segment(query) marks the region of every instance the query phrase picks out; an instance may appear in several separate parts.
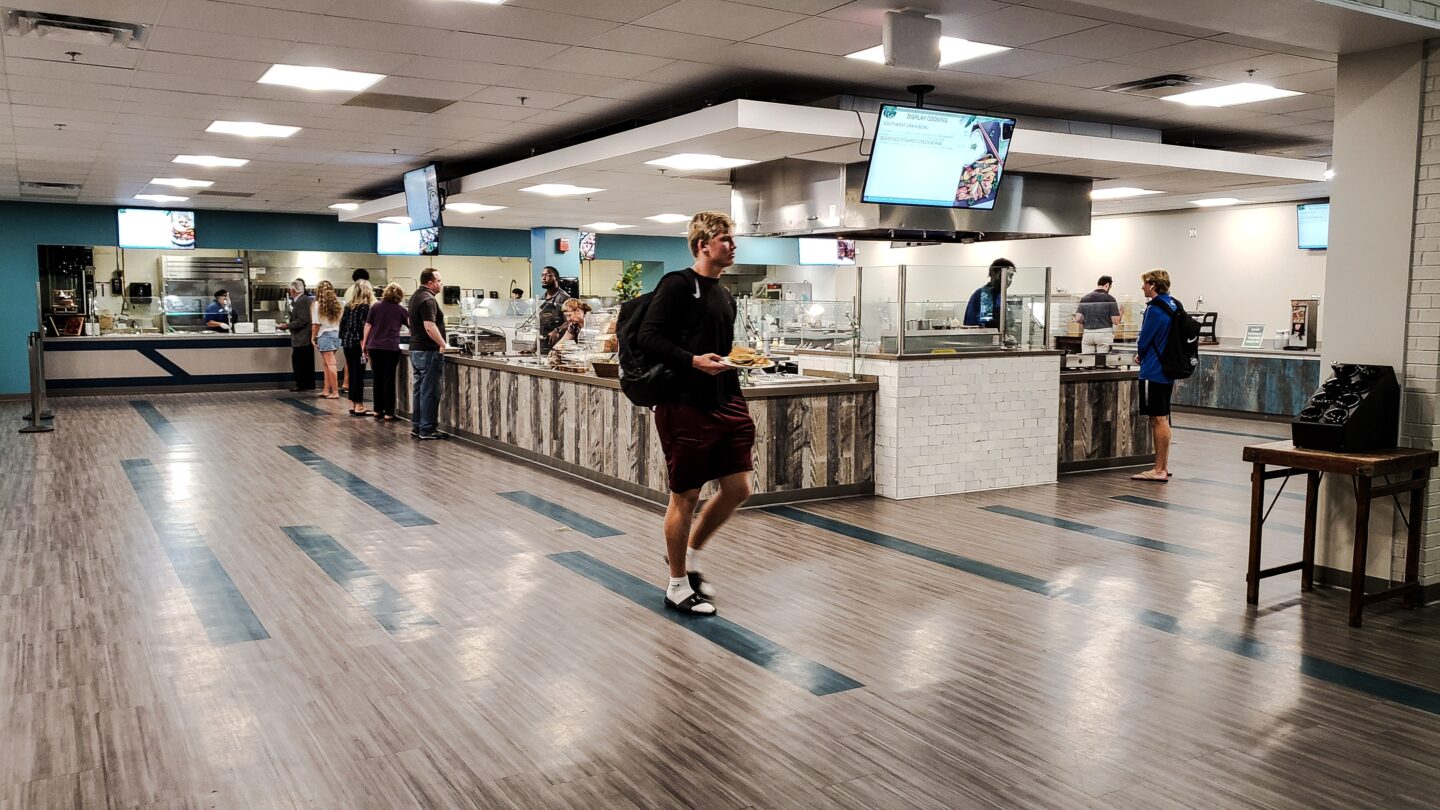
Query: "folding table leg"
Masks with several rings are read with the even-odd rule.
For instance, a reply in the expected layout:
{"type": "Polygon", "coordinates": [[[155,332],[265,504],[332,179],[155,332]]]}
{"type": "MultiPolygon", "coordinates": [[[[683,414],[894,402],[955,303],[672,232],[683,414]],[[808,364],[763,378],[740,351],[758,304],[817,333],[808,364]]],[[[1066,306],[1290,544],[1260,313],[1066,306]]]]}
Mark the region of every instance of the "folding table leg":
{"type": "Polygon", "coordinates": [[[1319,493],[1319,486],[1321,479],[1321,473],[1312,471],[1307,473],[1307,488],[1306,493],[1303,544],[1303,562],[1301,583],[1302,591],[1311,591],[1313,586],[1315,541],[1316,537],[1319,493]]]}
{"type": "Polygon", "coordinates": [[[1428,469],[1419,469],[1412,472],[1412,479],[1426,481],[1426,485],[1420,489],[1412,490],[1410,500],[1405,570],[1405,584],[1416,583],[1403,597],[1403,607],[1414,609],[1420,604],[1419,584],[1419,551],[1424,538],[1422,529],[1425,518],[1425,504],[1428,485],[1428,469]]]}
{"type": "Polygon", "coordinates": [[[1265,462],[1254,462],[1252,466],[1252,480],[1250,529],[1246,597],[1247,604],[1257,604],[1260,578],[1261,542],[1264,512],[1265,462]]]}
{"type": "Polygon", "coordinates": [[[1368,531],[1371,503],[1372,480],[1370,476],[1357,476],[1358,482],[1356,501],[1356,516],[1349,614],[1349,624],[1354,627],[1361,627],[1365,592],[1365,583],[1368,546],[1368,531]]]}

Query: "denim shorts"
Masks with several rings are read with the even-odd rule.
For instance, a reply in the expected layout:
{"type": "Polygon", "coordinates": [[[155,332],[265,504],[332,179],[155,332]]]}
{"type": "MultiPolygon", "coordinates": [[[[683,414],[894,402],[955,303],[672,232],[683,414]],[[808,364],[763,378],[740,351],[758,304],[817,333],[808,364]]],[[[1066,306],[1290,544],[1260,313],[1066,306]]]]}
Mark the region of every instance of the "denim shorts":
{"type": "Polygon", "coordinates": [[[317,347],[320,352],[333,352],[338,351],[341,347],[341,339],[338,332],[323,332],[318,335],[317,342],[317,347]]]}

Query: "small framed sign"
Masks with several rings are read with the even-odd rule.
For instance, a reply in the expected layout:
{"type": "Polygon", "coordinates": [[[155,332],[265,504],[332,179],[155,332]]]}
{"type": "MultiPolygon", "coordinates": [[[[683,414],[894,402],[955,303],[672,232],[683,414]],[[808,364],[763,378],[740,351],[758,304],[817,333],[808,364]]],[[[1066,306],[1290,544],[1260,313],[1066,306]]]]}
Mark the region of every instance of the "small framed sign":
{"type": "Polygon", "coordinates": [[[1265,324],[1247,324],[1245,336],[1242,343],[1242,348],[1263,348],[1263,344],[1265,337],[1265,324]]]}

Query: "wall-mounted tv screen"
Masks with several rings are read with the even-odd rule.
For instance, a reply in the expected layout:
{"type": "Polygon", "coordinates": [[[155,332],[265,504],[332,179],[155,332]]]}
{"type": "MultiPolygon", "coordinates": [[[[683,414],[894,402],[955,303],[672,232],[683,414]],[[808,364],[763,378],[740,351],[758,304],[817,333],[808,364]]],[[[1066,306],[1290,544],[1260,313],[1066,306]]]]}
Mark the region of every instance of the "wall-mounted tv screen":
{"type": "Polygon", "coordinates": [[[579,251],[581,260],[594,260],[596,255],[596,233],[581,231],[579,241],[579,251]]]}
{"type": "Polygon", "coordinates": [[[799,250],[799,264],[804,265],[827,265],[831,266],[855,264],[855,241],[846,239],[810,238],[797,239],[799,250]]]}
{"type": "Polygon", "coordinates": [[[1319,250],[1328,249],[1329,203],[1315,203],[1297,205],[1297,219],[1298,245],[1300,249],[1319,250]]]}
{"type": "Polygon", "coordinates": [[[390,222],[377,223],[377,253],[383,255],[420,255],[431,256],[439,254],[439,227],[413,231],[403,224],[390,222]]]}
{"type": "Polygon", "coordinates": [[[435,165],[432,164],[423,168],[406,172],[404,176],[404,186],[408,216],[411,218],[410,230],[418,230],[441,226],[441,212],[442,204],[435,165]]]}
{"type": "Polygon", "coordinates": [[[194,211],[120,208],[118,212],[118,246],[124,248],[177,249],[185,250],[194,249],[196,236],[194,211]]]}
{"type": "Polygon", "coordinates": [[[862,199],[864,203],[991,210],[1001,185],[1002,173],[1016,122],[1010,118],[885,105],[880,108],[862,199]]]}

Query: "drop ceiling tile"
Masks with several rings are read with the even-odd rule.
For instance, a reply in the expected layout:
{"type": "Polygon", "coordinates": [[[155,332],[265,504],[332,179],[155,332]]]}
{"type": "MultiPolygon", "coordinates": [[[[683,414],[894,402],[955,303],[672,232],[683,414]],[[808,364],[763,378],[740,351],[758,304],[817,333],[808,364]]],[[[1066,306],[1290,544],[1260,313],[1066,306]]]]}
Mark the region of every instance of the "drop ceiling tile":
{"type": "Polygon", "coordinates": [[[892,0],[856,0],[824,12],[821,16],[877,26],[882,25],[885,13],[901,7],[907,7],[923,11],[928,15],[938,17],[947,25],[972,17],[1003,9],[1009,4],[992,0],[921,0],[903,3],[897,3],[892,0]]]}
{"type": "Polygon", "coordinates": [[[665,57],[704,60],[707,54],[716,52],[731,44],[731,40],[701,35],[691,32],[672,31],[635,25],[625,25],[606,32],[585,42],[586,46],[620,52],[665,57]]]}
{"type": "Polygon", "coordinates": [[[59,63],[75,63],[98,67],[133,68],[144,52],[138,49],[111,47],[98,47],[48,39],[36,39],[8,36],[4,40],[4,53],[8,58],[44,60],[59,63]]]}
{"type": "Polygon", "coordinates": [[[513,106],[544,110],[554,109],[575,101],[582,97],[572,94],[520,89],[503,86],[494,86],[485,88],[466,97],[465,101],[513,106]]]}
{"type": "Polygon", "coordinates": [[[1181,23],[1177,23],[1146,16],[1142,13],[1131,13],[1109,9],[1076,0],[1024,0],[1023,5],[1111,22],[1121,23],[1180,35],[1193,38],[1208,38],[1223,32],[1220,31],[1181,23]]]}
{"type": "Polygon", "coordinates": [[[1192,40],[1187,42],[1113,58],[1109,61],[1155,68],[1159,72],[1173,72],[1196,71],[1204,67],[1263,56],[1264,52],[1256,49],[1237,46],[1211,40],[1192,40]]]}
{"type": "Polygon", "coordinates": [[[1011,6],[999,10],[966,19],[957,26],[946,29],[947,34],[978,42],[1017,47],[1074,33],[1103,25],[1098,20],[1021,6],[1011,6]]]}
{"type": "Polygon", "coordinates": [[[165,73],[199,77],[208,77],[246,82],[255,82],[270,68],[268,63],[160,52],[147,52],[139,62],[139,70],[155,73],[165,73]]]}
{"type": "Polygon", "coordinates": [[[1256,57],[1205,67],[1196,72],[1208,77],[1230,82],[1250,82],[1271,83],[1282,87],[1285,77],[1325,70],[1334,70],[1333,63],[1293,55],[1272,53],[1256,57]],[[1253,76],[1248,72],[1254,70],[1253,76]]]}
{"type": "Polygon", "coordinates": [[[1098,88],[1146,78],[1156,75],[1156,71],[1152,68],[1128,65],[1122,65],[1111,62],[1091,62],[1059,70],[1039,73],[1026,77],[1030,80],[1075,87],[1098,88]]]}
{"type": "Polygon", "coordinates": [[[517,7],[565,14],[615,22],[627,23],[670,5],[675,0],[587,0],[583,3],[577,3],[572,0],[509,0],[509,4],[517,7]]]}
{"type": "Polygon", "coordinates": [[[601,77],[531,68],[506,78],[505,84],[521,89],[592,95],[598,95],[603,90],[613,87],[616,83],[615,79],[608,77],[601,77]]]}
{"type": "Polygon", "coordinates": [[[567,112],[556,110],[547,110],[530,117],[527,121],[538,124],[569,128],[585,124],[591,120],[591,114],[567,112]]]}
{"type": "Polygon", "coordinates": [[[95,67],[89,65],[7,57],[4,62],[6,72],[10,77],[23,76],[87,83],[94,85],[124,86],[129,83],[132,71],[126,69],[95,67]]]}
{"type": "Polygon", "coordinates": [[[406,54],[390,53],[309,43],[294,43],[282,61],[286,64],[329,67],[346,70],[377,73],[388,75],[414,57],[406,54]]]}
{"type": "Polygon", "coordinates": [[[493,121],[518,121],[526,119],[538,111],[532,108],[508,105],[479,103],[466,101],[461,101],[431,115],[436,119],[472,118],[493,121]]]}
{"type": "Polygon", "coordinates": [[[155,73],[140,71],[134,74],[131,87],[168,90],[190,93],[209,94],[219,96],[242,96],[252,89],[254,83],[243,81],[230,81],[212,77],[171,73],[155,73]]]}
{"type": "Polygon", "coordinates": [[[977,59],[968,60],[943,69],[955,70],[971,74],[1017,78],[1082,65],[1090,61],[1083,58],[1021,49],[1015,49],[977,59]]]}
{"type": "Polygon", "coordinates": [[[208,0],[170,0],[160,18],[160,26],[224,33],[242,31],[244,35],[283,40],[293,39],[292,32],[309,27],[317,15],[301,13],[287,10],[256,7],[208,0]]]}
{"type": "Polygon", "coordinates": [[[406,62],[392,71],[391,75],[405,77],[467,83],[483,86],[501,83],[507,78],[523,71],[523,67],[511,65],[502,65],[456,59],[444,59],[432,57],[417,57],[406,62]]]}
{"type": "Polygon", "coordinates": [[[553,43],[535,42],[457,31],[436,40],[431,52],[434,56],[507,65],[534,66],[565,51],[567,46],[553,43]]]}
{"type": "Polygon", "coordinates": [[[574,47],[548,59],[539,66],[545,69],[588,75],[626,79],[661,68],[674,60],[667,58],[582,47],[574,47]]]}
{"type": "Polygon", "coordinates": [[[1185,42],[1187,37],[1156,30],[1112,23],[1032,44],[1030,49],[1098,60],[1107,60],[1113,57],[1185,42]]]}
{"type": "Polygon", "coordinates": [[[153,30],[147,42],[147,51],[151,53],[157,52],[176,53],[272,63],[282,62],[293,46],[290,41],[255,37],[241,34],[191,30],[162,26],[153,30]]]}
{"type": "Polygon", "coordinates": [[[1303,95],[1244,105],[1242,107],[1253,112],[1278,114],[1283,113],[1298,113],[1316,109],[1333,110],[1334,106],[1334,97],[1308,94],[1303,95]]]}
{"type": "Polygon", "coordinates": [[[386,23],[352,19],[342,16],[328,16],[307,15],[307,25],[292,32],[291,38],[300,42],[415,55],[428,53],[435,40],[435,30],[390,22],[386,23]]]}
{"type": "Polygon", "coordinates": [[[629,80],[609,87],[594,94],[599,97],[640,101],[644,100],[670,98],[677,91],[673,85],[666,85],[636,80],[629,80]]]}
{"type": "Polygon", "coordinates": [[[1276,86],[1288,89],[1311,94],[1324,93],[1331,93],[1335,90],[1337,72],[1334,68],[1326,70],[1319,70],[1285,77],[1275,82],[1276,86]]]}
{"type": "Polygon", "coordinates": [[[842,20],[819,17],[812,17],[748,40],[755,44],[843,56],[881,44],[881,27],[842,20]]]}
{"type": "Polygon", "coordinates": [[[725,0],[682,0],[636,21],[639,25],[675,31],[698,33],[708,36],[736,40],[746,40],[805,19],[804,15],[743,5],[725,0]]]}
{"type": "Polygon", "coordinates": [[[365,92],[406,96],[414,98],[423,98],[447,100],[460,100],[472,95],[482,85],[462,82],[451,82],[405,77],[389,76],[371,87],[365,92]]]}
{"type": "Polygon", "coordinates": [[[637,76],[637,80],[662,84],[691,86],[702,88],[726,82],[739,77],[739,71],[728,66],[682,61],[676,61],[657,70],[637,76]]]}

